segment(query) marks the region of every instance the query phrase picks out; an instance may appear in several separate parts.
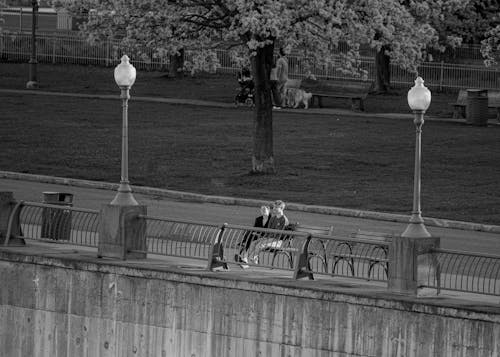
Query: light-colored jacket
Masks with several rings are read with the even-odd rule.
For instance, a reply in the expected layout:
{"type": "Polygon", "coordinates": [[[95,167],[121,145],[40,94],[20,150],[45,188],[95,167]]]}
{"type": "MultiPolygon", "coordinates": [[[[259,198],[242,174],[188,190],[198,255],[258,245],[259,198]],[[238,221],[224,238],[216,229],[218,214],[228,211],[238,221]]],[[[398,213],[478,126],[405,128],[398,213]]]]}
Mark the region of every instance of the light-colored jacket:
{"type": "Polygon", "coordinates": [[[270,80],[273,81],[278,81],[277,70],[276,66],[275,68],[274,66],[272,69],[271,67],[270,76],[270,80]]]}
{"type": "Polygon", "coordinates": [[[282,57],[279,57],[276,64],[277,74],[278,81],[281,83],[285,83],[288,79],[288,64],[286,58],[282,57]]]}

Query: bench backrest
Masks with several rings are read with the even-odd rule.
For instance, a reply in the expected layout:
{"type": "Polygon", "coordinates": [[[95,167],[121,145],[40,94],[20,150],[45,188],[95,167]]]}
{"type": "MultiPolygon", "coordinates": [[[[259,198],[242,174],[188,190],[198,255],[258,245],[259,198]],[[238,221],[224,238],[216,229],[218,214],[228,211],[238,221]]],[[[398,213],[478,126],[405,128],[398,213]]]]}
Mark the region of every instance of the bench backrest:
{"type": "Polygon", "coordinates": [[[357,239],[370,240],[376,241],[379,242],[387,242],[391,241],[393,236],[395,236],[391,233],[380,232],[368,231],[359,229],[355,232],[352,233],[352,237],[357,239]]]}
{"type": "Polygon", "coordinates": [[[313,235],[332,235],[334,228],[333,226],[315,226],[299,224],[297,223],[295,230],[301,232],[309,233],[313,235]]]}
{"type": "Polygon", "coordinates": [[[285,84],[285,88],[301,88],[302,79],[288,79],[286,83],[285,84]]]}
{"type": "MultiPolygon", "coordinates": [[[[500,90],[493,90],[489,89],[488,92],[488,106],[500,106],[500,90]]],[[[467,106],[467,91],[468,90],[464,89],[459,90],[459,91],[457,99],[456,104],[465,106],[466,104],[467,106]]]]}
{"type": "Polygon", "coordinates": [[[320,80],[304,79],[301,84],[301,88],[309,92],[316,93],[338,93],[340,94],[353,93],[366,96],[373,86],[373,81],[356,81],[334,80],[320,80]]]}

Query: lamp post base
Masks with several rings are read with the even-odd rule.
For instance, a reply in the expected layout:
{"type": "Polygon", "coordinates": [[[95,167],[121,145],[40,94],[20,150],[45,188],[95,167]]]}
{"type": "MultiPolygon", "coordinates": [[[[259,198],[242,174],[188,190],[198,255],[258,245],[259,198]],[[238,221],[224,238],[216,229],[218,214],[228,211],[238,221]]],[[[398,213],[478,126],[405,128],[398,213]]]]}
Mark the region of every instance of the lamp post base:
{"type": "Polygon", "coordinates": [[[28,81],[26,85],[26,88],[29,89],[38,89],[38,82],[36,81],[28,81]]]}
{"type": "Polygon", "coordinates": [[[127,183],[125,183],[121,182],[116,195],[113,200],[110,204],[112,205],[129,206],[133,206],[138,205],[138,202],[137,202],[132,194],[132,191],[130,187],[127,183]]]}
{"type": "Polygon", "coordinates": [[[431,235],[427,230],[423,222],[410,222],[406,229],[401,235],[402,237],[409,238],[429,238],[432,236],[431,235]]]}

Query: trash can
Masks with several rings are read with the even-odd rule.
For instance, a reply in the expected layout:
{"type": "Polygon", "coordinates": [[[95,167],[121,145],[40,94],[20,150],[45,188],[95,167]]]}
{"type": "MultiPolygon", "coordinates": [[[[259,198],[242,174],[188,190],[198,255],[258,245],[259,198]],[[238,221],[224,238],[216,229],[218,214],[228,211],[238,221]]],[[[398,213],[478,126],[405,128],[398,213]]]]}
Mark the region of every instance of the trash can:
{"type": "Polygon", "coordinates": [[[481,126],[486,126],[488,122],[488,90],[472,89],[468,89],[467,92],[466,118],[466,122],[469,124],[481,126]]]}
{"type": "Polygon", "coordinates": [[[54,205],[63,206],[62,208],[48,207],[44,207],[42,213],[42,230],[41,234],[42,238],[47,238],[57,240],[70,240],[72,214],[71,210],[63,208],[64,207],[71,207],[73,203],[73,194],[56,192],[43,192],[43,203],[54,205]]]}

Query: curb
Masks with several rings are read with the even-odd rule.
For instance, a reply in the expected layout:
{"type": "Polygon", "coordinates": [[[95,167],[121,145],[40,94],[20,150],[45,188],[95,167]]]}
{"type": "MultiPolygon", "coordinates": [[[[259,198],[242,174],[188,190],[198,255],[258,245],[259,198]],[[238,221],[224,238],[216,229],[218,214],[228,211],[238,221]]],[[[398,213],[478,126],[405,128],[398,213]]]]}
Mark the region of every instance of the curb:
{"type": "MultiPolygon", "coordinates": [[[[235,205],[256,207],[269,202],[264,200],[219,196],[215,196],[143,186],[132,186],[133,191],[141,194],[154,195],[162,197],[206,203],[212,203],[224,205],[235,205]]],[[[368,219],[404,223],[408,223],[410,216],[406,215],[372,211],[367,211],[328,206],[308,205],[297,203],[287,202],[287,209],[295,211],[368,219]]],[[[0,171],[0,178],[55,184],[87,188],[110,190],[116,190],[120,184],[114,183],[69,178],[4,171],[0,171]]],[[[486,232],[491,233],[500,233],[500,226],[468,222],[434,218],[430,217],[424,217],[425,224],[429,226],[444,228],[486,232]]]]}

